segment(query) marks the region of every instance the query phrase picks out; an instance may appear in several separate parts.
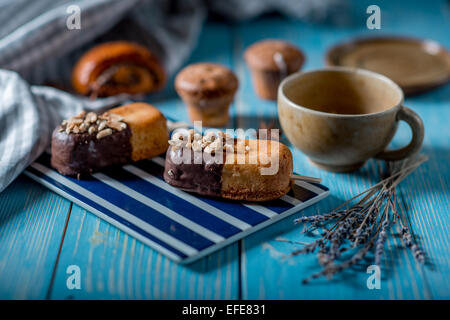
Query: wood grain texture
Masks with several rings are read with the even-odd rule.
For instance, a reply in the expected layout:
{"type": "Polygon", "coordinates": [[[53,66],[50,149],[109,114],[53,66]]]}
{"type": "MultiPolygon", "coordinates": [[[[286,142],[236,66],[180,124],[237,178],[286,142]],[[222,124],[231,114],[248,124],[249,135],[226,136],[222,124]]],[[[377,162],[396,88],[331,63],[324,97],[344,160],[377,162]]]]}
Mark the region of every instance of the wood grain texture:
{"type": "Polygon", "coordinates": [[[26,177],[20,177],[9,186],[5,191],[0,194],[0,299],[45,299],[50,283],[66,219],[70,206],[70,202],[64,199],[26,177]]]}
{"type": "Polygon", "coordinates": [[[232,245],[193,264],[188,266],[179,265],[161,255],[108,223],[103,221],[94,215],[75,205],[72,210],[51,293],[51,299],[236,299],[238,292],[238,276],[237,245],[232,245]],[[81,275],[81,290],[69,290],[66,285],[68,276],[66,272],[69,265],[76,265],[80,267],[81,275]]]}

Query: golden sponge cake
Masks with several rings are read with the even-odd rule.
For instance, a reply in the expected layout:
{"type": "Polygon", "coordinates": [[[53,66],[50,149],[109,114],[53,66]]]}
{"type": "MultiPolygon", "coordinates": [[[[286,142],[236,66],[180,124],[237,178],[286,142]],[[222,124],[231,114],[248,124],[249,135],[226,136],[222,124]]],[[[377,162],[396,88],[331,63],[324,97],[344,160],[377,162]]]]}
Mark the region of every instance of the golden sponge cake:
{"type": "Polygon", "coordinates": [[[131,159],[134,161],[150,158],[163,153],[167,150],[168,144],[168,131],[166,123],[166,119],[160,111],[151,105],[144,103],[133,103],[112,109],[108,112],[121,116],[124,122],[128,124],[131,130],[131,136],[130,140],[132,148],[131,159]]]}
{"type": "Polygon", "coordinates": [[[234,160],[227,154],[226,161],[223,167],[222,174],[222,180],[221,197],[236,200],[259,201],[265,201],[278,198],[286,194],[291,188],[291,177],[293,166],[292,155],[288,147],[283,144],[276,141],[264,140],[243,140],[247,152],[245,162],[241,164],[237,150],[234,150],[234,160]]]}

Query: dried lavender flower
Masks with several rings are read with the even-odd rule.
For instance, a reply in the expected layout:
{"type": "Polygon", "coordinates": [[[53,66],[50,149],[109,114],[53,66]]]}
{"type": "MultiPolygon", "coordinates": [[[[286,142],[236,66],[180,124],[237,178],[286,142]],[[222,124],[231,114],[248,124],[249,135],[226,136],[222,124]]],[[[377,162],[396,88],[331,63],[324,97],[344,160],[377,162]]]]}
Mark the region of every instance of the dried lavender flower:
{"type": "Polygon", "coordinates": [[[424,264],[425,262],[425,258],[423,253],[420,249],[412,240],[412,236],[408,228],[404,226],[403,225],[401,233],[402,235],[402,239],[406,247],[408,247],[412,252],[414,257],[419,263],[424,264]]]}
{"type": "Polygon", "coordinates": [[[381,259],[384,252],[385,241],[386,241],[387,236],[387,232],[389,225],[388,215],[386,215],[386,217],[383,221],[379,235],[376,243],[375,254],[375,258],[374,260],[376,265],[380,266],[381,259]]]}
{"type": "Polygon", "coordinates": [[[401,235],[404,245],[411,250],[416,260],[421,263],[425,262],[424,254],[414,242],[410,231],[406,223],[406,214],[403,209],[399,210],[397,206],[398,199],[396,192],[396,186],[422,163],[426,161],[427,157],[419,155],[411,158],[395,162],[386,162],[388,170],[387,177],[370,188],[346,201],[333,211],[325,214],[299,218],[294,220],[294,224],[308,223],[309,225],[304,232],[322,228],[321,237],[292,252],[291,256],[318,251],[317,255],[318,261],[322,268],[320,272],[315,273],[302,281],[306,283],[322,276],[329,278],[366,258],[367,254],[374,248],[374,263],[380,265],[384,251],[390,225],[399,222],[401,229],[401,235]]]}

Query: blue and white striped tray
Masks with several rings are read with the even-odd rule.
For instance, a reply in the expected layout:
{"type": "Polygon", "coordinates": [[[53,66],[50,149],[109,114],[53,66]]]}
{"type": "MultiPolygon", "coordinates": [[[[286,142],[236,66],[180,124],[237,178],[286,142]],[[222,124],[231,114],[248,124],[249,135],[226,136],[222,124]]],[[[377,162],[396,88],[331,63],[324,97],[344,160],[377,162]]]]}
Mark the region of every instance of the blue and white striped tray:
{"type": "Polygon", "coordinates": [[[164,159],[160,157],[128,165],[118,168],[108,169],[94,175],[88,180],[79,180],[61,175],[50,167],[50,155],[44,154],[24,172],[28,176],[112,224],[175,261],[183,263],[189,263],[294,213],[299,211],[324,198],[329,194],[329,189],[323,185],[297,182],[289,194],[275,201],[260,203],[242,203],[211,198],[185,192],[169,185],[163,179],[164,159]]]}

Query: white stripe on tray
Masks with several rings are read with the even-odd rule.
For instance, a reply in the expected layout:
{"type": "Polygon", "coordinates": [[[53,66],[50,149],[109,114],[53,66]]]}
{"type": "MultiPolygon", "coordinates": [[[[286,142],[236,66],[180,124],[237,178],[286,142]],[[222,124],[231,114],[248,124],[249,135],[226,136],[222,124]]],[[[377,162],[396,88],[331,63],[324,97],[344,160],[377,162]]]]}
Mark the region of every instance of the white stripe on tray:
{"type": "Polygon", "coordinates": [[[165,232],[156,228],[142,220],[136,217],[124,210],[105,200],[64,177],[52,170],[38,163],[33,163],[31,166],[42,173],[55,180],[67,186],[82,195],[89,198],[93,201],[113,212],[122,218],[137,226],[141,229],[171,246],[189,256],[196,254],[198,250],[173,237],[165,232]]]}
{"type": "Polygon", "coordinates": [[[183,225],[194,232],[216,243],[224,240],[223,237],[208,229],[190,220],[183,216],[151,199],[127,186],[120,182],[102,173],[96,173],[92,175],[104,183],[119,191],[148,206],[159,212],[169,218],[183,225]]]}
{"type": "Polygon", "coordinates": [[[280,199],[286,202],[291,204],[291,205],[295,206],[302,203],[302,201],[298,199],[288,195],[285,195],[280,198],[280,199]]]}
{"type": "Polygon", "coordinates": [[[298,181],[298,179],[295,183],[300,186],[314,193],[319,194],[321,194],[326,191],[320,188],[316,186],[304,181],[298,181]]]}
{"type": "MultiPolygon", "coordinates": [[[[142,179],[183,199],[203,210],[232,225],[237,228],[241,230],[245,230],[251,228],[251,225],[229,214],[195,197],[184,191],[169,185],[163,181],[159,179],[145,171],[132,165],[126,165],[122,168],[138,176],[142,179]]],[[[161,164],[159,163],[155,161],[155,163],[161,164]]],[[[164,161],[163,159],[159,158],[160,159],[164,161]]]]}
{"type": "Polygon", "coordinates": [[[240,203],[243,205],[261,214],[270,218],[271,218],[278,215],[277,213],[267,208],[257,204],[253,203],[240,203]]]}

